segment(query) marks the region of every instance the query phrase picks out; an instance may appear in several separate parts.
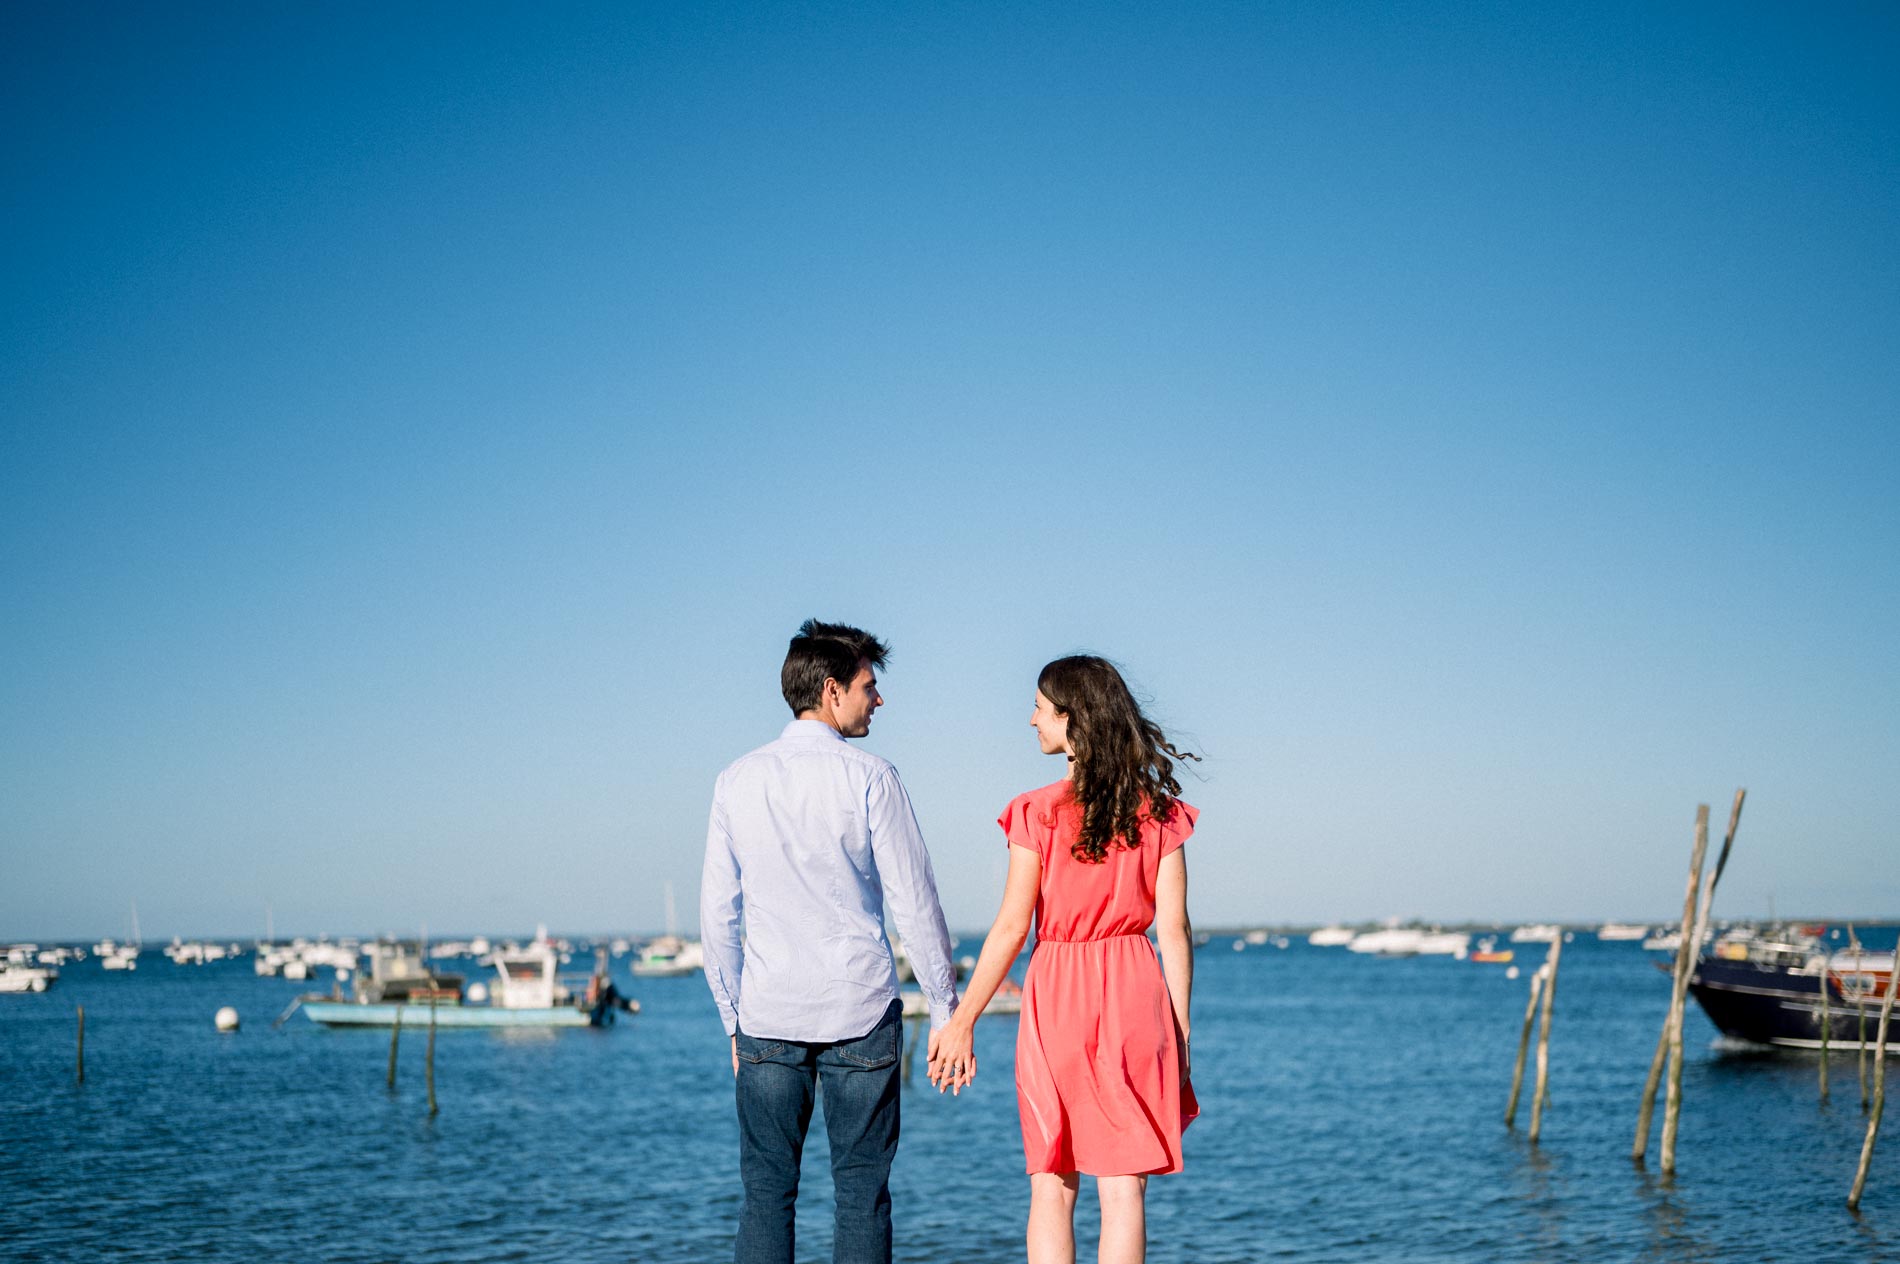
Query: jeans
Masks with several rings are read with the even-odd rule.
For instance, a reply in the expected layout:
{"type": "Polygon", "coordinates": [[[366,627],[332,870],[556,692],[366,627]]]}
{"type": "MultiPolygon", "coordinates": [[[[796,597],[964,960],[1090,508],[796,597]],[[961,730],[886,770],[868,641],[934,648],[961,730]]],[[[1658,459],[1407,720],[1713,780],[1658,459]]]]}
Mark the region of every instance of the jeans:
{"type": "Polygon", "coordinates": [[[892,1236],[888,1178],[899,1137],[899,1057],[903,1035],[900,1003],[894,1000],[876,1027],[864,1037],[831,1043],[810,1043],[737,1035],[739,1062],[736,1090],[744,1197],[735,1249],[736,1264],[793,1264],[794,1216],[802,1152],[819,1082],[822,1086],[836,1200],[833,1260],[838,1264],[890,1264],[892,1236]]]}

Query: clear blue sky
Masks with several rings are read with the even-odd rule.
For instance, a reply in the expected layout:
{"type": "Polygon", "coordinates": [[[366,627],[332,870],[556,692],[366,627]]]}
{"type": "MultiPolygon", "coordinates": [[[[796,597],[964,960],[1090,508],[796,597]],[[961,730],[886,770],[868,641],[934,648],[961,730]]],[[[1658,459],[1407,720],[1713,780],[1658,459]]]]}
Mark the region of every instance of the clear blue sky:
{"type": "Polygon", "coordinates": [[[1664,918],[1678,905],[1695,804],[1752,794],[1719,912],[1900,915],[1896,621],[1900,600],[1900,29],[1891,6],[1174,5],[1170,6],[16,5],[0,8],[0,276],[0,939],[121,933],[136,899],[147,935],[261,933],[267,901],[279,932],[658,927],[669,879],[690,925],[711,778],[783,723],[775,676],[786,636],[808,615],[862,623],[896,645],[871,748],[895,760],[912,789],[953,925],[980,930],[1000,896],[1002,803],[1057,776],[1026,724],[1038,666],[1082,647],[1122,661],[1166,725],[1204,752],[1191,907],[1202,923],[1370,918],[1664,918]]]}

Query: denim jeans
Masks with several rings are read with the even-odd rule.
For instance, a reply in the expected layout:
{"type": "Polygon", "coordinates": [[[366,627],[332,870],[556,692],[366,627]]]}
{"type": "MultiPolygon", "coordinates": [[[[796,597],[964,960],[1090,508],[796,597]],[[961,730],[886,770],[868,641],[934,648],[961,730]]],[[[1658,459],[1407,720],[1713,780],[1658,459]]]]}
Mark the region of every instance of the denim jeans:
{"type": "Polygon", "coordinates": [[[894,1001],[876,1027],[864,1037],[831,1043],[810,1043],[737,1036],[739,1063],[736,1090],[744,1195],[735,1250],[736,1264],[793,1264],[794,1216],[802,1151],[821,1082],[836,1198],[833,1260],[838,1264],[890,1264],[892,1235],[888,1180],[899,1137],[899,1057],[903,1035],[900,1003],[894,1001]]]}

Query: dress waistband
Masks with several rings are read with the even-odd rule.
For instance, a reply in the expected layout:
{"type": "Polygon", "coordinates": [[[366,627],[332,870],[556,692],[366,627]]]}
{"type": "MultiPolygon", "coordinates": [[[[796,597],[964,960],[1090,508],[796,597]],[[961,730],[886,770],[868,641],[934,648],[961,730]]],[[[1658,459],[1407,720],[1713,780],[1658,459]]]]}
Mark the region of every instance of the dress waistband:
{"type": "Polygon", "coordinates": [[[1038,935],[1036,941],[1038,946],[1045,943],[1054,944],[1082,944],[1104,942],[1112,939],[1133,937],[1147,939],[1147,931],[1116,932],[1079,939],[1060,939],[1038,935]]]}

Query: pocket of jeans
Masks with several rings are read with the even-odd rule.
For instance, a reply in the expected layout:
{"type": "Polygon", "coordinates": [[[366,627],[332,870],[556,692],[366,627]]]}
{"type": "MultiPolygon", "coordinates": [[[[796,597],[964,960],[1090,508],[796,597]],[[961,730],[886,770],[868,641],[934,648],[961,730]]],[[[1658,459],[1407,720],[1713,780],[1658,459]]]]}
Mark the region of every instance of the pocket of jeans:
{"type": "Polygon", "coordinates": [[[901,1021],[887,1021],[863,1038],[835,1046],[834,1051],[840,1059],[852,1065],[868,1069],[882,1068],[895,1063],[901,1050],[903,1029],[901,1021]]]}
{"type": "Polygon", "coordinates": [[[746,1062],[757,1064],[771,1059],[784,1050],[784,1043],[757,1039],[740,1032],[736,1039],[736,1046],[739,1057],[746,1062]]]}

